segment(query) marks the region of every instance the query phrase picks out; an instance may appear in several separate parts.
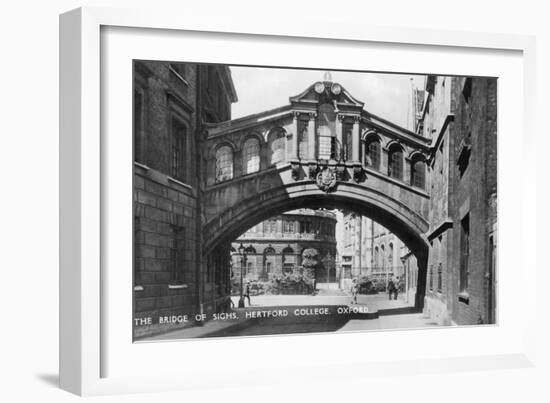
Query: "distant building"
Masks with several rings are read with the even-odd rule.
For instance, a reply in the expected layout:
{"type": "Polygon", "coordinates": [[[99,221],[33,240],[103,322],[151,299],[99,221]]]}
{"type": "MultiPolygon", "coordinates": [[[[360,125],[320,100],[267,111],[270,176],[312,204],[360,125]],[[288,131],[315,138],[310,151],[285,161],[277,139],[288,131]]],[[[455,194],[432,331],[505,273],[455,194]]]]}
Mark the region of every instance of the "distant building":
{"type": "Polygon", "coordinates": [[[330,210],[319,210],[299,209],[275,216],[254,226],[248,230],[232,243],[232,278],[234,282],[239,280],[242,268],[244,281],[266,281],[275,276],[279,276],[285,273],[294,273],[302,264],[302,257],[305,249],[315,249],[318,253],[319,266],[315,273],[317,283],[327,283],[336,281],[336,239],[335,235],[336,221],[336,215],[330,210]],[[246,251],[246,259],[238,253],[241,244],[246,251]]]}
{"type": "Polygon", "coordinates": [[[352,278],[365,275],[375,281],[386,282],[393,276],[401,276],[405,274],[400,256],[409,251],[397,236],[381,225],[369,218],[346,211],[343,216],[344,226],[344,246],[342,254],[342,263],[343,276],[342,287],[347,287],[352,278]]]}

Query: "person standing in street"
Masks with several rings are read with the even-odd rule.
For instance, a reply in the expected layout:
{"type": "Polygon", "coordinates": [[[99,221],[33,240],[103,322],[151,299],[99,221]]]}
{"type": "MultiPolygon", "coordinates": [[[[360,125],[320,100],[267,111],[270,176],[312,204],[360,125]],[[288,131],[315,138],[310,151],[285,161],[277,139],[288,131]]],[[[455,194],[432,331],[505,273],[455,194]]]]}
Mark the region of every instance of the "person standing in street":
{"type": "MultiPolygon", "coordinates": [[[[389,300],[391,300],[394,293],[395,292],[396,294],[396,285],[395,285],[393,277],[389,280],[388,284],[388,288],[387,288],[389,296],[389,300]]],[[[397,298],[396,296],[395,299],[397,298]]]]}
{"type": "Polygon", "coordinates": [[[395,287],[394,292],[394,299],[396,300],[401,287],[401,280],[399,276],[397,276],[395,281],[394,284],[395,287]]]}
{"type": "Polygon", "coordinates": [[[248,301],[249,306],[251,306],[250,293],[250,283],[247,283],[244,296],[248,301]]]}
{"type": "Polygon", "coordinates": [[[357,280],[354,278],[352,281],[351,289],[352,299],[352,304],[357,304],[357,299],[358,287],[357,280]]]}

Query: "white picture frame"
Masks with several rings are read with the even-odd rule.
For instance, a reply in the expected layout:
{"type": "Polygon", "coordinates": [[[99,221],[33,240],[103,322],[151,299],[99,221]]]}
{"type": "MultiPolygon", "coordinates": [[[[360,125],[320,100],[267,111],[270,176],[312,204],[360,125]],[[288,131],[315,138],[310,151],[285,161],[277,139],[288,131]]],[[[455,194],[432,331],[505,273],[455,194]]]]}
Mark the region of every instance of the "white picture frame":
{"type": "MultiPolygon", "coordinates": [[[[522,133],[521,159],[527,161],[533,151],[535,86],[535,40],[530,36],[374,27],[351,22],[345,24],[325,21],[301,15],[299,24],[284,24],[269,20],[224,19],[197,15],[185,18],[167,11],[82,8],[60,15],[60,362],[60,384],[62,388],[80,395],[160,391],[202,387],[267,383],[294,376],[322,379],[328,367],[343,375],[352,370],[358,376],[463,370],[525,367],[535,365],[535,294],[524,297],[521,321],[501,319],[498,326],[480,329],[466,328],[388,332],[369,333],[369,342],[384,344],[406,339],[413,343],[428,337],[428,344],[441,340],[465,340],[465,345],[445,353],[443,344],[431,353],[421,347],[416,351],[396,351],[394,356],[350,357],[346,346],[342,346],[342,356],[332,355],[321,357],[306,354],[303,360],[291,359],[280,354],[290,341],[294,350],[305,350],[310,341],[322,339],[324,344],[360,346],[366,333],[274,337],[165,343],[143,343],[139,355],[143,367],[133,371],[121,366],[113,369],[106,363],[122,359],[121,350],[136,358],[126,336],[130,331],[131,318],[112,317],[118,302],[108,298],[111,285],[105,282],[109,245],[105,240],[103,227],[107,218],[102,210],[108,202],[109,178],[117,168],[107,163],[111,142],[100,135],[106,128],[102,119],[108,111],[102,110],[102,91],[107,91],[102,80],[104,38],[101,33],[109,27],[155,30],[159,32],[191,32],[254,38],[254,42],[319,41],[320,47],[373,45],[379,48],[392,47],[408,52],[423,52],[430,49],[460,56],[461,52],[508,54],[515,60],[509,80],[516,80],[508,93],[498,92],[502,102],[508,97],[520,97],[522,107],[513,126],[522,133]],[[224,349],[244,347],[253,353],[269,346],[271,360],[269,366],[258,364],[237,363],[231,373],[208,366],[215,359],[224,359],[224,349]],[[467,340],[495,340],[493,350],[484,350],[488,345],[468,346],[467,340]],[[164,360],[167,364],[155,375],[145,369],[154,365],[164,360]],[[245,380],[238,377],[239,369],[251,371],[245,380]],[[125,335],[113,338],[113,333],[125,335]]],[[[535,232],[536,211],[533,207],[534,201],[527,192],[517,192],[515,196],[498,192],[505,206],[519,202],[519,224],[501,225],[499,242],[505,242],[509,231],[517,230],[517,247],[522,257],[522,277],[536,278],[535,253],[527,253],[526,234],[535,232]]],[[[508,127],[499,132],[499,155],[510,150],[508,127]]],[[[498,259],[505,265],[515,264],[510,251],[500,247],[498,259]]],[[[509,301],[509,284],[500,283],[500,301],[509,301]]],[[[524,188],[536,188],[536,176],[523,177],[524,188]]],[[[441,66],[435,73],[458,74],[441,66]]],[[[499,171],[499,181],[514,181],[499,171]]],[[[500,304],[500,314],[511,304],[500,304]]],[[[209,61],[225,62],[221,55],[209,61]]],[[[478,71],[483,66],[471,66],[470,72],[478,71]]],[[[499,170],[503,167],[499,156],[499,170]]]]}

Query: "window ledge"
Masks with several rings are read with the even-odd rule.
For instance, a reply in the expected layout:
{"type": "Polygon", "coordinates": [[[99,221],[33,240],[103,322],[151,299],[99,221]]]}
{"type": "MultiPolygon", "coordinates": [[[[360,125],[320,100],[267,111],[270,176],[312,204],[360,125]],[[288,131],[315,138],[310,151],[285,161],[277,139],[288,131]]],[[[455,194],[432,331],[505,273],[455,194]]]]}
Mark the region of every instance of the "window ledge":
{"type": "Polygon", "coordinates": [[[458,294],[458,298],[459,302],[462,302],[466,304],[469,304],[469,298],[470,298],[468,293],[466,292],[462,292],[458,294]]]}
{"type": "Polygon", "coordinates": [[[190,190],[194,189],[191,186],[180,181],[170,176],[167,177],[168,181],[175,183],[190,190]]]}
{"type": "Polygon", "coordinates": [[[149,171],[150,169],[151,168],[146,165],[141,163],[140,163],[136,161],[134,161],[134,165],[135,165],[145,170],[145,171],[149,171]]]}
{"type": "Polygon", "coordinates": [[[188,287],[188,285],[186,284],[168,284],[168,289],[187,289],[188,287]]]}
{"type": "Polygon", "coordinates": [[[169,69],[179,80],[187,86],[189,86],[189,84],[187,80],[180,74],[171,66],[170,65],[169,69]]]}
{"type": "Polygon", "coordinates": [[[143,291],[144,289],[144,287],[140,285],[136,285],[135,287],[134,285],[134,291],[143,291]]]}

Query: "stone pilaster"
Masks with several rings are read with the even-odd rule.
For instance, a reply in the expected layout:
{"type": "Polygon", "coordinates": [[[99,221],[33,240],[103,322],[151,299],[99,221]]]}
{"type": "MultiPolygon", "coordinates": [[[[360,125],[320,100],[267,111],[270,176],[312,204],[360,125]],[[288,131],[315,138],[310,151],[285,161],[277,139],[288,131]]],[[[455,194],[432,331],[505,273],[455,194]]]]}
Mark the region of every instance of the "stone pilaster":
{"type": "Polygon", "coordinates": [[[313,112],[309,113],[308,132],[308,160],[316,160],[316,151],[317,145],[315,129],[315,120],[316,114],[313,112]]]}
{"type": "Polygon", "coordinates": [[[352,162],[357,163],[361,162],[360,161],[360,134],[359,125],[360,117],[355,115],[354,120],[352,132],[352,162]]]}

